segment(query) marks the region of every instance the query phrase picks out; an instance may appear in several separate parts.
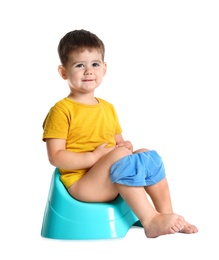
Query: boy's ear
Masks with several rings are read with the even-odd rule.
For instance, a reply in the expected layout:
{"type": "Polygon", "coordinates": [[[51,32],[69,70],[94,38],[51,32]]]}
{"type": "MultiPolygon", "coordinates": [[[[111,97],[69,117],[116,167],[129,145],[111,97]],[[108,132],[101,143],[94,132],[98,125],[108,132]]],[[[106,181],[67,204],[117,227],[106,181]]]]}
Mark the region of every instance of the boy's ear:
{"type": "Polygon", "coordinates": [[[103,73],[104,71],[104,76],[105,76],[107,69],[107,64],[108,63],[104,62],[104,69],[103,73]]]}
{"type": "Polygon", "coordinates": [[[66,71],[63,65],[59,65],[58,67],[58,71],[62,78],[65,80],[67,79],[66,71]]]}

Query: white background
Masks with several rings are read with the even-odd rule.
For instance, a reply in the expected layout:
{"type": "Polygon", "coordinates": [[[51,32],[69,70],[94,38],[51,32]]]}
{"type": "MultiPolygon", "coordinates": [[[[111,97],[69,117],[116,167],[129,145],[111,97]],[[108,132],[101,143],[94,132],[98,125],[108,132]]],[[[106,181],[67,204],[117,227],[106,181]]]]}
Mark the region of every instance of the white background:
{"type": "Polygon", "coordinates": [[[0,226],[1,246],[0,259],[117,259],[121,258],[166,259],[219,259],[218,246],[218,198],[218,163],[219,129],[218,125],[219,49],[219,15],[218,1],[207,0],[161,1],[124,1],[103,1],[99,0],[67,1],[21,1],[1,1],[0,8],[0,43],[1,139],[0,226]],[[59,241],[42,238],[40,234],[43,215],[49,189],[53,168],[48,162],[45,144],[41,141],[42,133],[42,123],[47,112],[54,103],[68,94],[69,90],[66,82],[62,80],[57,71],[59,63],[57,47],[59,40],[69,31],[82,28],[94,32],[104,41],[106,48],[106,59],[108,70],[103,83],[96,92],[96,96],[106,99],[116,107],[124,133],[125,139],[131,140],[136,148],[145,147],[157,150],[164,159],[175,212],[184,216],[188,221],[197,225],[200,232],[194,235],[177,234],[164,236],[154,239],[145,238],[142,228],[132,228],[123,239],[96,241],[59,241]]]}

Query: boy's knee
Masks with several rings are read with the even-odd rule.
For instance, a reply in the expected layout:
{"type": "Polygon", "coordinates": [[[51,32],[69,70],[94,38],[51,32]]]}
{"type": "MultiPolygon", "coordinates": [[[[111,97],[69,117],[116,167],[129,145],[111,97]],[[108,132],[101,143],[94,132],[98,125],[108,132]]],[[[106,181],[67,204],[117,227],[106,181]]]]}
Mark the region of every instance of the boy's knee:
{"type": "Polygon", "coordinates": [[[113,157],[114,161],[116,161],[124,157],[132,154],[132,152],[128,149],[124,147],[119,147],[115,149],[114,149],[112,153],[113,153],[113,157]]]}
{"type": "Polygon", "coordinates": [[[165,171],[163,163],[161,157],[153,150],[149,152],[145,152],[137,153],[127,157],[121,158],[112,165],[110,171],[110,175],[111,181],[117,183],[129,186],[147,186],[155,184],[161,180],[165,177],[165,171]]]}
{"type": "Polygon", "coordinates": [[[134,154],[136,153],[147,152],[151,150],[145,148],[141,148],[141,149],[136,150],[133,152],[134,154]]]}

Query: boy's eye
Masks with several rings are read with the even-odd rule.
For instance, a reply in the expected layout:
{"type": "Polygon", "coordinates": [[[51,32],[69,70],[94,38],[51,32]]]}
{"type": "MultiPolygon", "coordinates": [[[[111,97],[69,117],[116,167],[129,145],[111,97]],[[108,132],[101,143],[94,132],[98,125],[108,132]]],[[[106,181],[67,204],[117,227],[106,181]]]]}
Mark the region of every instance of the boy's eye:
{"type": "Polygon", "coordinates": [[[85,66],[82,64],[78,64],[77,63],[76,68],[81,68],[85,66]]]}
{"type": "Polygon", "coordinates": [[[97,67],[101,65],[98,63],[93,63],[92,65],[93,67],[97,67]]]}

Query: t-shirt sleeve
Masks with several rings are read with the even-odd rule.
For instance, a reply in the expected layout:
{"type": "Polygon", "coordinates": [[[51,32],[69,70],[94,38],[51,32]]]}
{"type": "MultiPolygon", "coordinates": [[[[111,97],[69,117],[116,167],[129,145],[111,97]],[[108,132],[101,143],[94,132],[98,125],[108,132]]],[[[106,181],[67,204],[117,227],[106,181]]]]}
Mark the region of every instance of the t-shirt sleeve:
{"type": "Polygon", "coordinates": [[[112,107],[114,116],[116,124],[115,134],[119,134],[122,133],[122,129],[120,124],[116,110],[113,105],[112,107]]]}
{"type": "Polygon", "coordinates": [[[46,141],[47,138],[54,138],[67,139],[69,126],[69,121],[68,117],[64,111],[59,107],[57,106],[55,106],[51,108],[45,119],[43,123],[43,135],[42,140],[45,141],[46,141]]]}

